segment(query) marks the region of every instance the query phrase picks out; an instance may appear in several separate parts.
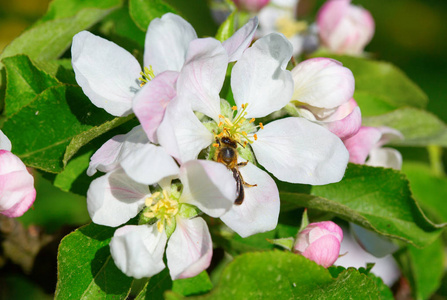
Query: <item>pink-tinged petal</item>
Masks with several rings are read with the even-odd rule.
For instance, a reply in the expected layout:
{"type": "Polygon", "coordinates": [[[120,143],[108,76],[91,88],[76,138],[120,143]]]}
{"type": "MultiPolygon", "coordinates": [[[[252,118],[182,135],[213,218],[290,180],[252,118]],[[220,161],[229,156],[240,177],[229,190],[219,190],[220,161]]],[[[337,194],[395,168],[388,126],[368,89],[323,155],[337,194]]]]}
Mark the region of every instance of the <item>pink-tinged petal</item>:
{"type": "Polygon", "coordinates": [[[101,225],[109,226],[113,227],[121,225],[137,215],[140,210],[145,206],[145,198],[150,195],[148,185],[138,183],[129,178],[122,169],[118,169],[92,181],[87,193],[87,207],[91,218],[94,223],[101,225]]]}
{"type": "Polygon", "coordinates": [[[293,81],[290,71],[285,69],[292,55],[292,46],[282,34],[273,33],[258,40],[249,48],[243,54],[241,58],[235,65],[232,70],[231,85],[236,104],[240,108],[242,104],[248,103],[247,110],[247,118],[256,117],[263,117],[284,107],[291,99],[293,91],[293,81]]]}
{"type": "Polygon", "coordinates": [[[347,139],[355,135],[359,130],[361,126],[361,121],[362,121],[360,108],[357,105],[349,115],[342,119],[337,121],[327,122],[320,123],[326,128],[336,135],[341,139],[347,139]]]}
{"type": "Polygon", "coordinates": [[[369,157],[365,164],[371,166],[379,167],[392,168],[396,170],[400,170],[402,166],[402,156],[398,150],[390,148],[373,148],[369,153],[369,157]]]}
{"type": "Polygon", "coordinates": [[[138,92],[133,101],[133,110],[135,114],[140,122],[150,141],[154,143],[158,142],[156,135],[156,131],[164,116],[167,104],[176,96],[175,82],[176,83],[178,76],[178,72],[167,71],[160,74],[143,86],[143,88],[138,92]]]}
{"type": "Polygon", "coordinates": [[[271,122],[262,129],[257,132],[258,139],[251,145],[259,163],[280,180],[293,183],[299,183],[317,185],[321,185],[340,181],[344,174],[349,157],[347,150],[340,139],[329,131],[321,126],[302,118],[286,118],[271,122]]]}
{"type": "Polygon", "coordinates": [[[299,234],[294,246],[294,251],[327,268],[333,264],[339,256],[340,250],[340,244],[343,239],[343,231],[338,225],[330,221],[326,221],[322,222],[312,223],[299,233],[299,234]]]}
{"type": "Polygon", "coordinates": [[[168,242],[168,246],[166,252],[169,270],[172,280],[194,277],[209,267],[212,255],[212,241],[206,222],[201,218],[198,217],[193,219],[189,219],[176,218],[177,222],[175,231],[171,236],[168,242]]]}
{"type": "Polygon", "coordinates": [[[399,131],[395,129],[388,127],[384,126],[377,127],[377,128],[382,134],[382,135],[377,145],[377,147],[379,147],[389,143],[389,142],[394,141],[403,140],[404,138],[403,134],[399,131]]]}
{"type": "Polygon", "coordinates": [[[340,253],[340,243],[337,238],[331,235],[326,236],[321,238],[317,240],[308,247],[302,254],[302,255],[311,260],[326,268],[332,266],[337,259],[340,253]]]}
{"type": "Polygon", "coordinates": [[[199,160],[191,160],[181,165],[179,178],[183,185],[183,189],[180,202],[188,203],[196,206],[205,213],[213,217],[219,217],[231,208],[236,197],[236,184],[231,171],[227,169],[225,165],[213,161],[199,160]]]}
{"type": "Polygon", "coordinates": [[[131,113],[132,105],[132,100],[139,87],[137,83],[141,68],[138,62],[129,52],[115,44],[100,37],[94,35],[86,31],[82,31],[74,36],[71,50],[72,54],[72,63],[77,82],[81,87],[83,91],[96,106],[104,109],[109,113],[115,116],[124,116],[131,113]]]}
{"type": "Polygon", "coordinates": [[[335,1],[333,0],[326,3],[322,8],[317,20],[319,28],[319,33],[323,44],[332,51],[337,53],[344,54],[342,53],[357,55],[362,53],[363,49],[372,38],[374,33],[375,27],[374,21],[371,15],[368,11],[361,7],[349,4],[350,1],[335,1]]]}
{"type": "Polygon", "coordinates": [[[196,39],[190,43],[185,64],[179,76],[177,83],[177,88],[178,94],[182,94],[182,97],[190,103],[193,110],[201,112],[217,121],[220,113],[220,98],[219,94],[224,82],[228,61],[228,55],[220,42],[212,38],[206,38],[204,39],[196,39]]]}
{"type": "Polygon", "coordinates": [[[156,75],[168,70],[175,71],[180,71],[185,61],[187,50],[190,42],[198,37],[194,29],[189,23],[179,16],[171,13],[168,13],[159,18],[152,20],[147,30],[145,42],[144,65],[148,67],[152,66],[156,75]]]}
{"type": "Polygon", "coordinates": [[[367,157],[372,149],[376,146],[382,135],[380,131],[376,128],[372,127],[361,127],[357,133],[353,136],[343,141],[345,145],[349,152],[349,161],[353,163],[364,164],[367,157]]]}
{"type": "Polygon", "coordinates": [[[223,42],[222,45],[228,53],[228,61],[231,62],[239,60],[243,53],[249,46],[252,41],[258,25],[258,20],[256,16],[247,22],[244,26],[237,31],[228,39],[223,42]]]}
{"type": "Polygon", "coordinates": [[[346,254],[339,257],[335,263],[336,266],[344,266],[345,268],[352,267],[358,268],[362,267],[366,267],[367,263],[373,263],[375,264],[371,271],[375,275],[382,278],[385,284],[389,286],[393,285],[400,277],[400,272],[397,264],[392,255],[388,255],[382,258],[378,258],[365,251],[354,239],[349,233],[345,231],[345,236],[341,244],[340,253],[346,254]]]}
{"type": "Polygon", "coordinates": [[[239,9],[254,13],[258,12],[270,2],[270,0],[233,0],[233,1],[239,9]]]}
{"type": "Polygon", "coordinates": [[[165,148],[168,153],[177,159],[180,163],[195,159],[196,159],[201,150],[209,146],[213,141],[214,137],[199,120],[186,101],[178,96],[169,103],[165,113],[165,116],[157,131],[157,137],[160,144],[165,148]]]}
{"type": "Polygon", "coordinates": [[[302,62],[292,69],[292,73],[294,84],[294,91],[292,99],[315,107],[324,108],[335,108],[349,101],[353,97],[355,82],[354,77],[351,71],[347,68],[343,67],[341,63],[335,60],[327,58],[313,58],[302,62]]]}
{"type": "Polygon", "coordinates": [[[223,222],[242,237],[247,237],[254,234],[272,230],[276,227],[278,220],[280,207],[279,194],[278,189],[273,179],[267,173],[250,163],[246,164],[248,165],[238,168],[245,182],[252,185],[256,184],[258,186],[250,187],[244,187],[244,192],[245,196],[241,205],[233,205],[230,211],[220,218],[223,222]]]}
{"type": "Polygon", "coordinates": [[[11,151],[12,146],[10,141],[2,131],[0,129],[0,150],[4,150],[11,151]]]}
{"type": "Polygon", "coordinates": [[[105,143],[94,153],[90,159],[89,168],[88,166],[87,174],[90,176],[94,175],[98,170],[102,172],[109,172],[115,170],[119,165],[119,157],[122,147],[123,143],[128,135],[117,135],[112,138],[105,143]]]}
{"type": "Polygon", "coordinates": [[[333,31],[342,20],[348,12],[351,0],[329,0],[322,6],[318,12],[317,17],[317,23],[319,30],[319,34],[323,41],[328,40],[330,36],[333,31]]]}
{"type": "Polygon", "coordinates": [[[18,157],[6,150],[0,150],[0,213],[9,217],[18,217],[24,214],[34,202],[36,196],[36,192],[34,188],[34,177],[27,171],[26,167],[18,157]]]}
{"type": "Polygon", "coordinates": [[[150,277],[157,274],[165,268],[163,260],[163,256],[167,240],[167,237],[164,231],[160,233],[155,224],[150,226],[146,225],[137,226],[133,225],[128,225],[117,229],[110,243],[110,252],[116,266],[124,273],[129,276],[139,279],[145,277],[150,277]]]}

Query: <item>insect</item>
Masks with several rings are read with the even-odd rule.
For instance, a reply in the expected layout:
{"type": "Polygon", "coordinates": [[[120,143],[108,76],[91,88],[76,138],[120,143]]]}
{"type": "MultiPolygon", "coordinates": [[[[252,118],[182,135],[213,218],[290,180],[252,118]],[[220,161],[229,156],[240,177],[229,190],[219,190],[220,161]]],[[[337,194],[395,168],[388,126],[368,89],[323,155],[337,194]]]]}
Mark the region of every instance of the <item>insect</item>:
{"type": "Polygon", "coordinates": [[[244,191],[244,187],[253,187],[257,186],[256,184],[252,185],[245,182],[238,168],[247,165],[248,162],[237,163],[238,154],[237,149],[237,144],[234,140],[227,136],[222,137],[216,137],[217,153],[216,161],[222,163],[227,166],[227,168],[233,172],[233,176],[236,182],[236,198],[234,204],[241,205],[243,202],[245,194],[244,191]]]}

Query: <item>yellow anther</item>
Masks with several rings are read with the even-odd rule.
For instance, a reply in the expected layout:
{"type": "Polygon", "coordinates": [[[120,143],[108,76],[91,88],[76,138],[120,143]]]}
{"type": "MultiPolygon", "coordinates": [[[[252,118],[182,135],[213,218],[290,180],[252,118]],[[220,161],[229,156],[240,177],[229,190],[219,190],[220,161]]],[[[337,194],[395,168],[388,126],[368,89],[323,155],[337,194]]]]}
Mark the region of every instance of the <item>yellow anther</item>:
{"type": "Polygon", "coordinates": [[[254,136],[254,140],[257,140],[257,134],[254,134],[253,138],[254,136]]]}
{"type": "Polygon", "coordinates": [[[252,118],[249,122],[249,123],[253,123],[255,120],[255,118],[252,118]]]}
{"type": "Polygon", "coordinates": [[[264,127],[262,123],[259,123],[260,128],[263,129],[264,129],[264,127]]]}
{"type": "Polygon", "coordinates": [[[245,104],[241,104],[241,106],[244,110],[245,107],[245,104]]]}
{"type": "Polygon", "coordinates": [[[234,111],[238,110],[237,109],[237,106],[233,106],[232,109],[234,111]]]}
{"type": "Polygon", "coordinates": [[[241,134],[245,137],[247,137],[247,133],[244,131],[242,131],[241,134]]]}
{"type": "Polygon", "coordinates": [[[218,117],[224,119],[226,118],[222,115],[220,114],[219,114],[218,117]]]}
{"type": "Polygon", "coordinates": [[[160,233],[162,232],[164,228],[164,224],[163,224],[162,220],[159,220],[157,223],[157,228],[160,233]]]}
{"type": "Polygon", "coordinates": [[[152,197],[147,197],[145,200],[145,205],[147,206],[151,206],[153,202],[153,201],[152,197]]]}
{"type": "Polygon", "coordinates": [[[246,140],[244,143],[244,148],[248,143],[246,140]]]}
{"type": "Polygon", "coordinates": [[[223,123],[224,122],[219,122],[218,127],[222,127],[223,123]]]}
{"type": "Polygon", "coordinates": [[[217,143],[213,143],[212,146],[216,148],[220,147],[219,146],[219,144],[217,143]]]}

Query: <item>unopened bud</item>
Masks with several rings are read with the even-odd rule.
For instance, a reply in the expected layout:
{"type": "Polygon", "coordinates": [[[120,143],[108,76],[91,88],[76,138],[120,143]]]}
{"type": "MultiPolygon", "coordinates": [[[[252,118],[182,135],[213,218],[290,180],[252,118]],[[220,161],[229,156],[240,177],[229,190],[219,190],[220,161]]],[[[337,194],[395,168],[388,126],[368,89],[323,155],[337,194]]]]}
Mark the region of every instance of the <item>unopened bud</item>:
{"type": "Polygon", "coordinates": [[[326,268],[330,267],[338,258],[340,249],[340,244],[343,238],[343,233],[341,227],[330,221],[323,221],[325,222],[311,223],[305,229],[300,232],[294,246],[294,251],[326,268]]]}
{"type": "Polygon", "coordinates": [[[257,12],[260,10],[270,2],[270,0],[233,0],[233,1],[237,7],[241,10],[252,12],[256,13],[257,12]]]}

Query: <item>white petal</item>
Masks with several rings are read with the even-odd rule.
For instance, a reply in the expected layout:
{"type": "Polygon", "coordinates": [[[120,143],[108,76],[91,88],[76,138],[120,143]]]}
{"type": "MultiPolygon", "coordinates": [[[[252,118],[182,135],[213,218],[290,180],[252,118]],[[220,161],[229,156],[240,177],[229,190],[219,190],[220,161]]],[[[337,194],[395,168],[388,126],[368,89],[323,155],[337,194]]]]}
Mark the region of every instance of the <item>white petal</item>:
{"type": "Polygon", "coordinates": [[[404,138],[403,134],[399,131],[395,129],[388,127],[384,126],[377,127],[377,128],[382,134],[382,135],[377,145],[379,147],[383,145],[387,144],[392,141],[401,140],[405,139],[404,138]]]}
{"type": "Polygon", "coordinates": [[[124,144],[121,165],[129,177],[138,182],[149,185],[154,184],[163,178],[170,176],[177,175],[179,171],[179,168],[174,160],[166,151],[163,147],[154,145],[148,142],[144,143],[135,143],[127,141],[124,144]]]}
{"type": "Polygon", "coordinates": [[[212,255],[212,241],[206,222],[200,217],[188,220],[188,219],[177,218],[177,226],[174,232],[169,239],[168,246],[166,252],[169,270],[172,280],[194,277],[207,268],[210,264],[212,255]]]}
{"type": "Polygon", "coordinates": [[[349,101],[353,97],[355,82],[352,72],[348,68],[343,67],[341,63],[335,60],[327,58],[313,58],[302,62],[292,69],[292,73],[294,84],[294,91],[292,99],[308,104],[315,107],[326,108],[333,108],[341,105],[349,101]]]}
{"type": "Polygon", "coordinates": [[[395,252],[399,249],[399,246],[395,244],[389,239],[374,232],[366,229],[360,226],[353,223],[350,223],[351,232],[355,238],[356,241],[361,245],[363,249],[372,254],[376,257],[383,257],[387,255],[391,254],[395,252]]]}
{"type": "Polygon", "coordinates": [[[167,239],[165,232],[158,232],[156,224],[151,226],[145,225],[140,226],[130,225],[117,229],[110,243],[110,251],[116,265],[122,272],[129,276],[139,279],[143,277],[150,277],[158,273],[165,268],[163,257],[167,239]]]}
{"type": "Polygon", "coordinates": [[[12,146],[10,141],[2,131],[0,129],[0,150],[4,150],[11,151],[12,146]]]}
{"type": "Polygon", "coordinates": [[[105,143],[92,155],[87,172],[88,175],[91,176],[95,174],[97,170],[104,172],[109,172],[115,170],[119,165],[119,157],[123,143],[125,140],[127,135],[117,135],[112,138],[105,143]]]}
{"type": "Polygon", "coordinates": [[[241,236],[246,237],[254,234],[272,230],[276,227],[278,220],[280,207],[279,194],[278,189],[274,181],[268,174],[249,162],[248,165],[238,168],[245,182],[254,185],[258,185],[254,187],[244,187],[245,196],[242,205],[233,205],[231,210],[221,217],[222,221],[241,236]]]}
{"type": "Polygon", "coordinates": [[[180,71],[184,63],[189,43],[197,37],[195,30],[189,23],[179,16],[171,13],[167,13],[160,18],[157,18],[151,21],[146,34],[144,60],[144,65],[147,67],[151,65],[156,75],[168,70],[176,71],[180,71]]]}
{"type": "Polygon", "coordinates": [[[228,61],[231,62],[239,60],[242,54],[249,46],[252,41],[258,25],[258,20],[256,16],[248,21],[245,25],[233,34],[229,39],[225,40],[222,44],[228,54],[228,61]]]}
{"type": "Polygon", "coordinates": [[[196,206],[205,213],[213,217],[219,217],[230,209],[236,197],[236,184],[231,171],[227,169],[225,165],[213,161],[197,160],[192,160],[182,165],[180,169],[180,173],[179,177],[183,185],[183,190],[180,202],[192,204],[196,206]]]}
{"type": "Polygon", "coordinates": [[[147,185],[137,183],[127,176],[122,169],[118,169],[92,181],[87,193],[87,207],[91,218],[94,223],[114,227],[120,225],[135,217],[145,204],[145,198],[150,195],[149,190],[147,185]]]}
{"type": "Polygon", "coordinates": [[[260,39],[244,52],[241,58],[235,65],[232,70],[231,85],[237,106],[239,107],[243,104],[248,103],[247,113],[247,118],[254,117],[263,117],[284,107],[291,99],[293,91],[293,81],[290,71],[285,69],[292,55],[292,46],[283,35],[274,33],[266,36],[260,39]]]}
{"type": "Polygon", "coordinates": [[[258,131],[258,140],[251,145],[259,163],[280,180],[293,183],[299,183],[317,185],[321,185],[340,181],[344,174],[349,157],[348,152],[340,139],[326,129],[303,118],[286,118],[271,122],[258,131]]]}
{"type": "Polygon", "coordinates": [[[214,137],[199,120],[193,112],[185,99],[177,97],[169,103],[165,113],[165,116],[157,131],[157,137],[159,142],[166,150],[170,154],[176,158],[180,163],[195,159],[196,159],[201,150],[209,146],[213,141],[214,137]]]}
{"type": "Polygon", "coordinates": [[[137,83],[141,68],[137,60],[129,53],[124,49],[113,43],[86,31],[82,31],[74,36],[71,50],[72,54],[72,64],[76,76],[76,80],[81,87],[83,91],[96,106],[104,109],[109,113],[115,116],[124,116],[130,114],[132,106],[132,100],[139,87],[137,83]]]}
{"type": "Polygon", "coordinates": [[[160,74],[144,85],[142,89],[138,92],[133,101],[133,110],[135,114],[140,122],[150,141],[154,143],[158,143],[156,136],[156,131],[164,116],[166,107],[171,100],[176,96],[175,84],[178,77],[178,72],[171,71],[167,71],[160,74]]]}
{"type": "Polygon", "coordinates": [[[402,156],[398,150],[390,148],[373,148],[369,153],[369,157],[365,164],[371,166],[390,168],[397,169],[395,170],[400,170],[402,166],[402,156]]]}
{"type": "Polygon", "coordinates": [[[206,38],[204,39],[197,39],[191,42],[188,51],[186,62],[179,76],[177,84],[178,94],[182,94],[183,97],[189,101],[193,110],[201,112],[217,121],[220,110],[220,99],[219,94],[225,78],[226,70],[228,63],[228,55],[220,42],[212,38],[206,38]]]}

